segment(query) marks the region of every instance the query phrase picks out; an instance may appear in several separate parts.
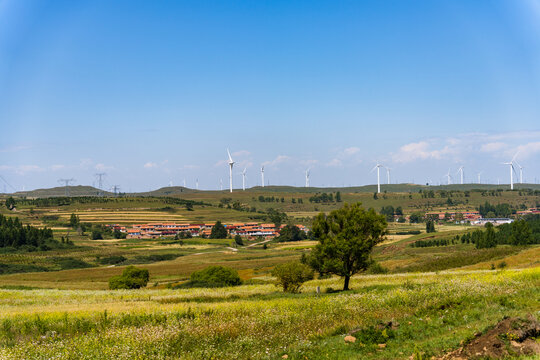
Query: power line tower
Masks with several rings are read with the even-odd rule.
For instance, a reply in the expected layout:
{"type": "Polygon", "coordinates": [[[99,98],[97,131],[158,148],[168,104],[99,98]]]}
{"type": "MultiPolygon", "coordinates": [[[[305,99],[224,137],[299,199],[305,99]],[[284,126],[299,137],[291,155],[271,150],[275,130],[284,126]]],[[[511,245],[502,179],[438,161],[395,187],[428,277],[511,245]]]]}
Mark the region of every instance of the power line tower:
{"type": "Polygon", "coordinates": [[[58,182],[60,183],[64,183],[65,185],[65,196],[68,197],[69,197],[69,184],[75,181],[76,180],[72,178],[70,179],[59,179],[58,182]]]}
{"type": "Polygon", "coordinates": [[[97,177],[98,181],[98,190],[99,190],[98,194],[99,196],[103,196],[104,194],[102,188],[103,190],[103,177],[107,176],[106,175],[106,173],[96,173],[95,176],[97,177]]]}
{"type": "Polygon", "coordinates": [[[113,189],[114,196],[117,196],[119,192],[120,188],[120,186],[118,185],[113,185],[112,189],[113,189]]]}

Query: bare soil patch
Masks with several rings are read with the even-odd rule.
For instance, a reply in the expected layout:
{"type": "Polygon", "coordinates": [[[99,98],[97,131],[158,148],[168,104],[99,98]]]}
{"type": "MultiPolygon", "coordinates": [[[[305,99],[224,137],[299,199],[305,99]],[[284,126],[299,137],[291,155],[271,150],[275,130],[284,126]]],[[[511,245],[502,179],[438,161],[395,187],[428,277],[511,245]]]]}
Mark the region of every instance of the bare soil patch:
{"type": "Polygon", "coordinates": [[[526,319],[516,318],[506,318],[501,321],[493,328],[483,334],[479,334],[471,341],[467,344],[439,358],[441,360],[446,360],[451,359],[455,360],[468,359],[498,359],[524,355],[529,355],[540,354],[540,344],[537,339],[540,335],[540,323],[531,314],[526,319]]]}

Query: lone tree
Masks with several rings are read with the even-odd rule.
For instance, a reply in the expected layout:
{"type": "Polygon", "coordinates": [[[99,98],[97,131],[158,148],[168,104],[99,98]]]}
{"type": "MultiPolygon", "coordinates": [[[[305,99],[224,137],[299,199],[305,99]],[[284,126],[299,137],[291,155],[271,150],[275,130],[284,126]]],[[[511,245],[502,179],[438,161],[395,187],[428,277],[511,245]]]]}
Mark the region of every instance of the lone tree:
{"type": "Polygon", "coordinates": [[[212,228],[210,236],[211,239],[226,239],[228,234],[226,229],[219,219],[212,228]]]}
{"type": "Polygon", "coordinates": [[[342,208],[331,212],[327,215],[320,213],[315,219],[313,225],[313,234],[319,241],[312,253],[307,259],[308,264],[321,274],[330,273],[338,275],[344,278],[344,285],[343,290],[348,290],[350,277],[356,273],[367,269],[371,262],[370,254],[374,246],[382,241],[386,232],[387,224],[384,216],[376,213],[374,209],[365,210],[359,202],[351,205],[346,203],[342,208]]]}

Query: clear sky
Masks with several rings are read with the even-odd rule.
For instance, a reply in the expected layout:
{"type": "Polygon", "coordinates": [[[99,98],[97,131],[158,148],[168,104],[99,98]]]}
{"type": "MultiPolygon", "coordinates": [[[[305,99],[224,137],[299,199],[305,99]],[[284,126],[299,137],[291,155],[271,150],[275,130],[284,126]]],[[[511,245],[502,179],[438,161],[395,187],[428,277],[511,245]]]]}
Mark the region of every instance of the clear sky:
{"type": "Polygon", "coordinates": [[[122,191],[145,191],[170,184],[194,186],[197,178],[201,189],[216,189],[228,182],[227,147],[235,159],[235,187],[241,186],[240,172],[246,166],[248,186],[260,185],[259,167],[265,163],[265,177],[271,184],[304,185],[304,170],[310,168],[312,186],[350,186],[376,183],[376,173],[370,171],[378,161],[391,168],[391,182],[442,183],[448,170],[457,182],[457,168],[465,166],[465,182],[477,182],[477,172],[482,172],[481,181],[509,183],[508,168],[500,163],[511,160],[516,152],[526,182],[540,181],[540,0],[474,1],[313,1],[68,1],[0,0],[0,176],[0,192],[58,186],[58,178],[76,178],[75,184],[94,185],[96,172],[106,172],[105,187],[120,185],[122,191]]]}

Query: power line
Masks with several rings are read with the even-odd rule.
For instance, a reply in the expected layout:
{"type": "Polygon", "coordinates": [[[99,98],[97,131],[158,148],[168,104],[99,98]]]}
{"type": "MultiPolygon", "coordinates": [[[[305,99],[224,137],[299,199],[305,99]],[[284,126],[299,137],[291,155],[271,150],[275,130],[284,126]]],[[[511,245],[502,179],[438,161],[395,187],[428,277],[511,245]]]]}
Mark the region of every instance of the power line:
{"type": "Polygon", "coordinates": [[[58,182],[60,183],[64,183],[65,185],[65,196],[68,197],[69,195],[69,185],[70,183],[75,181],[76,180],[72,178],[70,179],[59,179],[58,182]]]}
{"type": "Polygon", "coordinates": [[[0,174],[0,179],[2,179],[5,184],[6,184],[15,192],[17,191],[10,183],[6,181],[4,177],[1,175],[0,174]]]}

